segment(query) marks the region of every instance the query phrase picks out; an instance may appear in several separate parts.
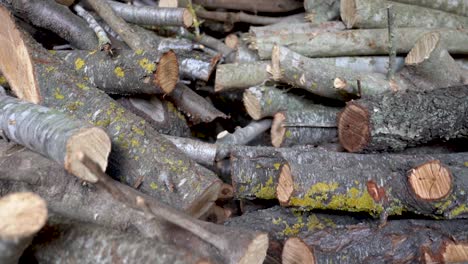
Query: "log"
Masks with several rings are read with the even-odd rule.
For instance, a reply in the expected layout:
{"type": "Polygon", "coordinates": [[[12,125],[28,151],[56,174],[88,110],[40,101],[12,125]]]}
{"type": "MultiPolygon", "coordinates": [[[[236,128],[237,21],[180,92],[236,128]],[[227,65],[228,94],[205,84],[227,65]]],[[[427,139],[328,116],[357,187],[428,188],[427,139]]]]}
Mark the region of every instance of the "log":
{"type": "Polygon", "coordinates": [[[193,3],[200,5],[207,8],[217,8],[239,10],[249,11],[254,13],[259,12],[268,12],[272,13],[279,12],[287,12],[292,11],[298,9],[302,7],[301,1],[291,0],[275,0],[271,1],[267,0],[256,1],[240,0],[242,1],[222,0],[194,0],[193,3]]]}
{"type": "Polygon", "coordinates": [[[340,142],[347,151],[352,152],[377,151],[399,151],[409,147],[423,144],[436,139],[447,139],[466,137],[468,133],[466,121],[468,104],[464,99],[468,94],[468,86],[443,88],[425,92],[409,91],[393,94],[387,94],[349,102],[345,108],[338,116],[338,132],[340,142]]]}
{"type": "Polygon", "coordinates": [[[105,131],[80,120],[73,120],[63,113],[49,108],[22,101],[12,97],[0,95],[0,128],[3,136],[11,140],[43,155],[53,160],[62,166],[70,173],[75,175],[83,180],[94,182],[97,180],[92,174],[77,161],[77,157],[78,153],[85,153],[98,164],[105,171],[108,157],[111,150],[111,142],[105,131]]]}
{"type": "Polygon", "coordinates": [[[250,27],[249,32],[249,36],[253,42],[257,39],[262,39],[264,42],[266,38],[270,41],[280,40],[281,38],[290,34],[297,35],[305,34],[309,34],[309,36],[313,36],[313,33],[326,32],[332,32],[341,31],[345,29],[345,25],[339,21],[329,21],[331,22],[311,23],[310,22],[304,23],[279,23],[271,25],[259,27],[250,27]]]}
{"type": "Polygon", "coordinates": [[[92,224],[70,220],[62,217],[55,216],[48,221],[44,229],[40,231],[34,239],[32,247],[29,249],[26,256],[41,263],[106,263],[172,263],[184,264],[193,263],[210,263],[212,261],[200,256],[195,252],[190,252],[173,245],[159,241],[155,239],[143,238],[139,235],[131,232],[123,232],[92,224]]]}
{"type": "Polygon", "coordinates": [[[434,88],[455,86],[457,85],[468,84],[468,79],[467,77],[468,71],[461,68],[461,67],[450,55],[442,44],[440,33],[427,33],[420,38],[416,43],[414,48],[410,51],[405,59],[406,68],[407,70],[406,74],[412,76],[418,76],[424,84],[433,86],[434,88]]]}
{"type": "Polygon", "coordinates": [[[192,215],[198,216],[211,207],[217,197],[221,183],[219,179],[211,172],[197,164],[177,150],[175,146],[159,134],[142,119],[127,111],[103,92],[86,83],[61,61],[17,29],[11,17],[4,8],[0,8],[0,17],[3,22],[0,27],[0,34],[7,37],[0,38],[0,53],[3,60],[0,64],[0,69],[8,80],[17,96],[27,101],[40,104],[67,113],[73,118],[79,118],[104,129],[111,139],[113,146],[109,161],[109,172],[116,178],[132,186],[140,184],[140,190],[192,215]]]}
{"type": "MultiPolygon", "coordinates": [[[[108,176],[102,177],[102,173],[96,164],[89,166],[89,160],[83,163],[91,170],[95,172],[100,181],[94,185],[83,185],[81,181],[69,175],[61,168],[51,161],[36,153],[27,150],[6,153],[9,149],[3,146],[0,159],[2,164],[0,176],[0,193],[10,192],[19,189],[29,189],[41,195],[48,203],[51,210],[65,217],[106,226],[110,228],[124,230],[138,230],[142,236],[152,238],[156,237],[161,241],[191,251],[196,248],[199,255],[208,258],[213,257],[213,263],[262,263],[267,248],[268,238],[265,234],[257,232],[246,232],[242,230],[220,226],[194,219],[181,212],[163,204],[158,200],[139,192],[128,186],[109,179],[108,176]]],[[[4,146],[5,142],[0,141],[4,146]]]]}
{"type": "Polygon", "coordinates": [[[1,0],[0,3],[9,8],[9,10],[31,22],[33,25],[50,30],[69,42],[73,46],[79,49],[92,50],[98,48],[98,42],[94,33],[85,21],[71,12],[67,7],[57,3],[53,0],[33,0],[29,1],[25,0],[12,1],[6,0],[1,0]]]}
{"type": "Polygon", "coordinates": [[[162,26],[182,26],[187,28],[192,26],[193,21],[193,17],[189,10],[185,8],[171,8],[151,7],[147,6],[139,7],[116,2],[114,1],[108,1],[108,2],[112,9],[117,15],[121,17],[126,21],[130,23],[143,25],[162,26]]]}
{"type": "Polygon", "coordinates": [[[199,80],[208,81],[210,78],[212,73],[215,69],[218,63],[222,56],[220,54],[212,56],[201,52],[192,51],[190,52],[178,52],[177,56],[179,59],[179,70],[181,78],[186,78],[192,80],[199,80]]]}
{"type": "Polygon", "coordinates": [[[217,118],[221,118],[225,119],[229,117],[217,109],[209,102],[185,85],[181,83],[178,83],[175,90],[170,94],[167,97],[168,100],[173,102],[182,113],[184,113],[193,124],[205,123],[209,123],[217,118]]]}
{"type": "Polygon", "coordinates": [[[89,27],[94,31],[98,40],[100,50],[104,50],[108,52],[112,49],[111,42],[105,31],[94,18],[94,17],[79,4],[77,4],[73,6],[73,10],[88,23],[89,27]]]}
{"type": "Polygon", "coordinates": [[[340,8],[341,17],[347,28],[387,28],[387,22],[386,9],[390,4],[397,15],[394,22],[396,27],[413,27],[436,28],[464,28],[468,23],[468,17],[453,14],[433,9],[417,6],[382,0],[342,0],[340,8]]]}
{"type": "Polygon", "coordinates": [[[468,217],[465,205],[468,197],[464,190],[466,183],[463,179],[468,171],[464,163],[467,157],[467,153],[429,155],[404,155],[374,154],[365,155],[317,151],[309,153],[300,164],[294,161],[284,165],[281,170],[276,191],[276,195],[281,205],[297,207],[303,210],[320,209],[327,209],[351,212],[366,212],[373,216],[400,215],[404,212],[409,212],[439,218],[451,219],[468,217]]]}
{"type": "Polygon", "coordinates": [[[271,142],[274,147],[286,147],[298,145],[318,145],[326,143],[338,142],[337,133],[337,125],[336,118],[340,109],[338,108],[319,105],[308,105],[305,109],[293,111],[278,112],[274,116],[271,128],[271,142]]]}
{"type": "Polygon", "coordinates": [[[311,101],[271,86],[255,86],[257,87],[252,87],[246,90],[243,95],[243,101],[247,112],[255,121],[267,117],[273,117],[277,113],[283,111],[291,111],[303,109],[314,103],[311,101]]]}
{"type": "MultiPolygon", "coordinates": [[[[313,37],[307,34],[285,34],[280,40],[271,41],[267,38],[263,39],[259,38],[251,41],[251,48],[258,51],[261,60],[270,59],[273,45],[286,46],[293,51],[307,57],[363,56],[376,55],[388,55],[388,29],[363,29],[361,30],[349,30],[338,32],[324,32],[313,34],[313,37]]],[[[399,28],[395,30],[395,42],[398,43],[397,48],[397,53],[402,54],[408,53],[413,47],[417,40],[423,35],[429,32],[439,32],[442,36],[444,47],[452,54],[468,54],[468,47],[463,44],[468,42],[468,31],[461,29],[440,29],[418,28],[399,28]]]]}
{"type": "Polygon", "coordinates": [[[141,117],[153,127],[157,131],[162,134],[183,137],[189,137],[191,134],[190,129],[185,118],[176,108],[171,102],[163,101],[159,100],[156,96],[149,97],[151,98],[131,97],[121,98],[117,100],[122,106],[141,117]]]}
{"type": "Polygon", "coordinates": [[[192,159],[198,163],[205,166],[210,167],[214,165],[217,153],[217,145],[204,142],[196,139],[192,139],[185,137],[164,136],[165,138],[172,142],[179,150],[192,159]]]}
{"type": "Polygon", "coordinates": [[[247,144],[262,134],[270,128],[272,123],[272,119],[265,119],[263,120],[250,122],[248,125],[242,128],[237,126],[236,129],[233,133],[230,133],[226,130],[218,134],[217,137],[216,143],[219,144],[245,145],[247,144]]]}
{"type": "Polygon", "coordinates": [[[309,22],[314,23],[319,23],[332,20],[338,18],[340,14],[340,0],[305,0],[304,3],[304,8],[307,14],[306,17],[309,22]]]}
{"type": "Polygon", "coordinates": [[[413,5],[421,6],[443,11],[463,16],[468,16],[468,4],[466,0],[444,1],[419,0],[393,0],[393,2],[398,2],[413,5]]]}
{"type": "Polygon", "coordinates": [[[385,93],[391,91],[402,91],[415,88],[405,79],[395,76],[394,80],[388,81],[385,75],[377,73],[360,73],[344,68],[335,66],[310,58],[305,57],[284,47],[280,47],[274,46],[272,54],[272,67],[274,71],[273,77],[286,83],[291,84],[295,87],[303,89],[320,96],[342,100],[348,100],[354,97],[385,93]]]}
{"type": "Polygon", "coordinates": [[[123,95],[138,94],[168,94],[173,91],[178,80],[179,74],[179,64],[175,53],[171,51],[163,53],[146,52],[142,50],[135,51],[129,50],[119,50],[115,56],[111,57],[105,52],[92,52],[75,50],[73,51],[59,51],[56,53],[69,67],[74,69],[93,85],[109,94],[119,94],[123,95]]]}
{"type": "Polygon", "coordinates": [[[36,194],[28,192],[22,192],[20,193],[11,193],[0,198],[0,216],[2,220],[0,224],[0,262],[4,264],[17,264],[24,250],[28,247],[36,233],[45,225],[47,218],[47,206],[45,201],[36,194]]]}
{"type": "Polygon", "coordinates": [[[275,17],[252,15],[242,12],[228,12],[216,11],[196,10],[196,14],[198,17],[210,20],[228,23],[232,25],[233,24],[241,22],[242,23],[246,23],[258,25],[267,25],[277,23],[281,21],[281,18],[275,17]]]}
{"type": "Polygon", "coordinates": [[[221,64],[217,67],[216,72],[215,88],[215,92],[238,90],[246,89],[250,87],[259,85],[269,80],[271,75],[268,73],[269,61],[260,61],[258,62],[237,63],[233,64],[221,64]]]}

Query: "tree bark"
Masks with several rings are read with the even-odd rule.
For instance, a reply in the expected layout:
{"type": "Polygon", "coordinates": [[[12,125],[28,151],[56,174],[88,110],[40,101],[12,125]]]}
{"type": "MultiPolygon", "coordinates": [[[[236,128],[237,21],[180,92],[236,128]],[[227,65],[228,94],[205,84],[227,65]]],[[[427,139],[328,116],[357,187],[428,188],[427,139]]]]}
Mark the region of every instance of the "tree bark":
{"type": "Polygon", "coordinates": [[[91,50],[98,48],[98,42],[93,31],[90,29],[85,21],[71,12],[67,7],[59,4],[52,0],[21,0],[15,1],[1,0],[0,2],[11,10],[17,15],[26,19],[36,26],[50,30],[69,42],[73,46],[80,49],[91,50]]]}
{"type": "Polygon", "coordinates": [[[187,28],[192,26],[193,20],[192,14],[188,10],[184,8],[166,8],[150,7],[146,6],[142,7],[138,7],[116,2],[112,1],[108,1],[113,10],[117,15],[121,17],[126,21],[130,23],[143,25],[164,26],[182,26],[187,28]]]}
{"type": "Polygon", "coordinates": [[[334,99],[347,100],[360,96],[366,96],[376,94],[381,94],[385,92],[413,89],[415,88],[406,79],[396,77],[389,82],[384,74],[374,73],[359,73],[346,68],[338,67],[313,59],[302,56],[284,47],[278,47],[274,46],[272,54],[272,68],[276,70],[273,74],[273,78],[292,85],[318,95],[334,99]]]}
{"type": "Polygon", "coordinates": [[[0,224],[0,262],[4,264],[17,264],[24,250],[28,247],[36,233],[45,225],[47,218],[47,206],[44,200],[36,194],[28,192],[24,192],[20,193],[14,193],[0,197],[0,216],[2,220],[0,224]]]}
{"type": "Polygon", "coordinates": [[[69,172],[84,180],[92,182],[96,182],[97,179],[85,168],[77,160],[78,153],[84,153],[98,163],[104,171],[107,166],[107,161],[111,148],[111,143],[107,134],[101,129],[90,125],[80,120],[73,120],[63,113],[55,110],[16,99],[8,96],[0,95],[0,129],[5,137],[12,140],[17,143],[27,147],[53,160],[62,166],[69,172]]]}
{"type": "Polygon", "coordinates": [[[73,10],[88,23],[89,27],[94,31],[98,40],[100,50],[104,50],[108,52],[111,50],[112,46],[111,41],[108,37],[106,32],[105,31],[94,18],[94,17],[79,4],[77,4],[73,6],[73,10]]]}
{"type": "Polygon", "coordinates": [[[53,108],[66,113],[75,118],[80,118],[104,129],[110,137],[113,145],[109,161],[109,170],[112,176],[132,186],[143,179],[140,190],[193,215],[198,216],[210,208],[218,195],[221,182],[213,173],[197,164],[177,150],[175,146],[159,134],[142,119],[129,112],[101,91],[86,83],[60,61],[39,45],[17,29],[6,9],[0,8],[0,16],[3,22],[0,26],[0,32],[10,32],[1,35],[9,37],[0,39],[0,53],[5,54],[2,58],[11,65],[20,65],[16,67],[8,66],[5,62],[0,64],[1,71],[5,74],[15,92],[19,98],[53,108]],[[22,51],[13,54],[11,50],[22,51]]]}
{"type": "Polygon", "coordinates": [[[337,125],[336,118],[340,108],[323,106],[321,105],[308,105],[307,108],[301,110],[280,112],[274,115],[273,123],[271,129],[271,142],[274,147],[287,147],[297,145],[318,145],[338,141],[337,134],[337,125]]]}
{"type": "Polygon", "coordinates": [[[216,142],[218,144],[244,145],[248,144],[249,142],[253,140],[257,137],[261,135],[271,127],[272,121],[271,119],[266,119],[259,121],[252,121],[246,126],[242,128],[237,126],[236,129],[233,133],[229,133],[228,131],[224,131],[218,134],[216,142]]]}
{"type": "Polygon", "coordinates": [[[393,94],[387,94],[349,102],[338,118],[338,130],[340,142],[347,151],[351,152],[380,151],[399,151],[412,146],[423,144],[436,139],[451,139],[464,137],[468,135],[467,113],[468,105],[465,99],[468,94],[468,86],[461,86],[438,89],[424,92],[409,91],[393,94]]]}
{"type": "Polygon", "coordinates": [[[248,114],[256,121],[265,117],[273,117],[276,113],[284,111],[293,111],[303,109],[314,103],[312,101],[302,98],[293,94],[289,94],[285,91],[276,88],[272,86],[256,86],[248,89],[244,92],[243,99],[244,105],[248,114]]]}
{"type": "Polygon", "coordinates": [[[305,0],[304,3],[304,7],[306,11],[307,15],[306,14],[307,19],[312,23],[319,23],[332,20],[338,18],[340,14],[340,0],[305,0]]]}
{"type": "Polygon", "coordinates": [[[179,64],[175,53],[171,51],[162,54],[149,52],[145,52],[141,50],[135,52],[131,50],[120,50],[116,56],[112,58],[105,52],[92,52],[75,50],[73,51],[60,51],[56,53],[59,57],[67,63],[69,67],[74,69],[81,74],[93,85],[109,94],[119,94],[123,95],[138,94],[167,94],[173,91],[178,80],[179,74],[179,64]]]}
{"type": "Polygon", "coordinates": [[[270,13],[279,12],[287,12],[295,10],[301,8],[302,4],[301,1],[291,0],[270,0],[253,1],[243,0],[239,1],[225,0],[193,0],[194,4],[202,5],[203,7],[212,8],[218,8],[249,11],[254,13],[259,12],[272,12],[270,13]]]}
{"type": "Polygon", "coordinates": [[[140,97],[135,97],[121,98],[117,100],[124,107],[142,118],[152,126],[157,131],[162,134],[183,137],[189,137],[191,134],[190,129],[185,118],[176,108],[172,103],[159,100],[157,97],[153,96],[147,99],[140,97]]]}
{"type": "Polygon", "coordinates": [[[137,234],[130,232],[126,232],[118,231],[92,224],[74,221],[56,216],[48,221],[48,223],[44,229],[40,231],[34,239],[32,247],[28,251],[26,256],[41,263],[143,263],[176,263],[180,264],[197,263],[211,263],[212,260],[200,256],[195,252],[191,252],[170,244],[159,241],[156,239],[142,238],[137,234]]]}
{"type": "Polygon", "coordinates": [[[283,206],[292,206],[307,210],[314,209],[327,209],[351,212],[367,212],[374,216],[399,215],[406,211],[418,214],[447,219],[466,218],[468,211],[465,205],[468,198],[467,194],[462,190],[466,188],[465,178],[468,171],[464,163],[468,157],[466,153],[431,155],[388,155],[383,154],[373,155],[364,155],[318,151],[309,153],[301,160],[302,164],[292,161],[282,167],[275,195],[283,206]]]}
{"type": "Polygon", "coordinates": [[[236,90],[246,89],[250,87],[259,85],[269,80],[271,75],[268,73],[269,61],[260,61],[258,62],[253,62],[234,64],[221,64],[217,67],[216,71],[215,90],[216,92],[236,90]]]}
{"type": "Polygon", "coordinates": [[[309,36],[313,36],[313,33],[326,32],[335,32],[344,30],[345,26],[342,22],[338,21],[329,21],[331,22],[311,23],[310,22],[304,23],[279,23],[271,25],[259,27],[250,27],[249,32],[250,38],[253,43],[256,39],[267,40],[273,42],[278,41],[285,36],[290,35],[290,34],[295,35],[308,34],[309,36]]]}
{"type": "Polygon", "coordinates": [[[181,78],[186,78],[192,80],[199,80],[208,81],[210,78],[212,73],[215,69],[218,63],[221,58],[221,54],[216,55],[214,56],[208,55],[205,53],[193,51],[189,52],[181,52],[183,51],[177,53],[177,57],[179,58],[179,70],[181,78]]]}
{"type": "Polygon", "coordinates": [[[394,22],[396,27],[413,27],[436,28],[464,28],[468,23],[468,17],[453,14],[429,8],[382,0],[342,0],[340,9],[341,17],[348,28],[386,28],[387,24],[386,7],[392,4],[392,8],[397,15],[394,22]]]}
{"type": "Polygon", "coordinates": [[[442,1],[422,0],[393,0],[393,2],[398,2],[413,5],[421,6],[443,11],[463,16],[468,16],[468,3],[464,0],[458,0],[452,1],[446,0],[442,1]]]}
{"type": "MultiPolygon", "coordinates": [[[[254,40],[250,45],[252,49],[257,50],[261,59],[270,59],[273,45],[286,46],[291,50],[307,57],[359,56],[380,55],[388,55],[388,29],[364,29],[362,30],[350,30],[338,32],[324,32],[313,34],[313,38],[308,34],[286,34],[279,40],[271,41],[267,38],[264,39],[260,38],[254,40]]],[[[441,29],[419,28],[399,28],[395,30],[395,42],[398,43],[396,52],[400,54],[409,52],[420,37],[426,33],[435,31],[440,33],[442,37],[444,46],[450,54],[468,54],[468,47],[464,44],[468,42],[468,31],[461,29],[441,29]]]]}
{"type": "Polygon", "coordinates": [[[243,12],[227,12],[215,11],[197,10],[196,13],[198,17],[211,20],[233,24],[241,22],[246,23],[258,25],[267,25],[277,23],[281,21],[281,18],[255,15],[251,15],[243,12]]]}

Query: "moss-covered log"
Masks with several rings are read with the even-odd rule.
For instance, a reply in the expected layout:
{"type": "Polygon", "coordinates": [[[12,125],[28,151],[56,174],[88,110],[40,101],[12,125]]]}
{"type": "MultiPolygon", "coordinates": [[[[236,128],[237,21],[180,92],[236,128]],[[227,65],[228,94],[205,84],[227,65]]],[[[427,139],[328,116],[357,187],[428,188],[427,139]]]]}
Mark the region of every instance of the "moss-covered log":
{"type": "Polygon", "coordinates": [[[468,92],[468,86],[458,86],[423,92],[410,91],[393,94],[387,94],[349,102],[338,118],[338,127],[339,139],[344,148],[350,152],[377,151],[398,151],[408,147],[419,145],[437,139],[451,139],[464,137],[468,135],[467,113],[468,105],[466,99],[468,92]]]}
{"type": "Polygon", "coordinates": [[[337,67],[312,58],[307,58],[284,47],[280,47],[274,46],[273,51],[272,60],[273,78],[292,85],[318,95],[330,98],[344,100],[348,100],[354,97],[385,93],[385,92],[414,89],[413,85],[405,79],[396,76],[393,80],[389,81],[384,74],[376,73],[361,73],[342,67],[337,67]]]}
{"type": "Polygon", "coordinates": [[[186,78],[192,80],[199,80],[208,81],[213,71],[215,70],[216,66],[221,58],[221,54],[213,56],[207,54],[202,52],[190,51],[192,52],[178,52],[177,56],[179,59],[179,69],[181,78],[186,78]]]}
{"type": "MultiPolygon", "coordinates": [[[[315,33],[312,38],[309,34],[286,34],[278,40],[271,41],[267,38],[256,38],[250,48],[257,50],[261,59],[271,59],[273,45],[286,46],[291,50],[308,57],[358,56],[365,55],[388,55],[388,29],[363,29],[361,30],[349,30],[338,32],[327,32],[315,33]]],[[[396,52],[400,54],[409,52],[420,37],[426,33],[434,31],[441,33],[444,46],[452,54],[468,54],[468,47],[464,44],[468,42],[468,31],[463,29],[441,29],[419,28],[399,28],[395,30],[395,42],[398,43],[396,52]]]]}
{"type": "Polygon", "coordinates": [[[36,260],[40,263],[142,263],[163,263],[192,264],[211,263],[212,260],[200,256],[195,252],[190,252],[177,246],[162,242],[155,239],[143,238],[139,235],[131,232],[124,232],[104,227],[98,225],[74,221],[60,217],[55,216],[48,220],[47,225],[34,237],[33,244],[24,257],[30,261],[36,260]]]}
{"type": "Polygon", "coordinates": [[[0,68],[8,80],[17,96],[25,100],[53,108],[66,113],[75,118],[80,118],[104,129],[110,137],[113,144],[109,162],[109,172],[116,178],[132,186],[141,181],[140,190],[189,213],[198,216],[208,209],[216,199],[220,188],[220,181],[213,173],[199,165],[181,153],[172,143],[161,136],[142,119],[126,110],[104,93],[76,76],[76,72],[66,66],[62,61],[55,57],[28,36],[17,29],[11,16],[4,8],[0,8],[0,17],[3,22],[0,27],[0,33],[5,38],[0,38],[0,54],[3,59],[0,68]]]}
{"type": "Polygon", "coordinates": [[[273,117],[277,113],[283,111],[291,111],[303,109],[314,102],[292,94],[289,94],[285,91],[276,88],[272,86],[255,86],[257,87],[252,87],[246,90],[243,95],[243,101],[247,112],[255,121],[267,117],[273,117]]]}
{"type": "Polygon", "coordinates": [[[218,66],[216,71],[215,90],[217,92],[244,89],[254,86],[259,85],[265,82],[270,79],[270,75],[268,69],[270,62],[268,61],[262,61],[258,62],[253,62],[234,64],[222,64],[218,66]]]}
{"type": "Polygon", "coordinates": [[[156,96],[149,97],[151,98],[135,97],[120,98],[117,101],[132,112],[141,117],[153,127],[157,131],[162,134],[183,137],[189,137],[191,134],[190,129],[185,118],[176,108],[171,102],[163,101],[159,100],[156,96]]]}
{"type": "Polygon", "coordinates": [[[307,13],[306,17],[309,22],[313,23],[320,23],[326,21],[332,20],[338,18],[340,14],[340,0],[304,0],[304,7],[307,13]]]}
{"type": "Polygon", "coordinates": [[[50,30],[69,42],[73,46],[79,49],[90,50],[98,49],[98,41],[93,31],[84,20],[74,14],[65,6],[59,4],[52,0],[21,0],[15,1],[1,0],[0,3],[6,6],[17,15],[26,19],[36,26],[50,30]]]}
{"type": "Polygon", "coordinates": [[[28,151],[11,151],[11,147],[5,146],[5,141],[1,141],[0,161],[2,164],[0,176],[0,193],[12,192],[18,190],[32,190],[42,196],[48,202],[50,210],[66,217],[107,226],[116,229],[131,230],[136,228],[144,237],[157,238],[162,241],[190,251],[196,248],[199,255],[213,260],[214,263],[262,263],[266,252],[268,241],[266,234],[249,232],[233,228],[228,228],[192,218],[183,213],[164,204],[159,201],[132,188],[102,176],[102,171],[96,173],[99,169],[96,164],[89,168],[94,171],[99,178],[99,182],[95,185],[83,185],[81,181],[69,175],[61,168],[51,161],[34,152],[28,151]]]}
{"type": "Polygon", "coordinates": [[[236,1],[230,0],[194,0],[193,3],[209,8],[220,8],[237,10],[241,10],[253,12],[285,12],[292,11],[298,9],[302,7],[301,1],[291,0],[268,0],[254,1],[254,2],[247,0],[236,1]]]}
{"type": "Polygon", "coordinates": [[[394,21],[396,27],[414,27],[437,28],[462,28],[468,26],[468,17],[453,14],[429,8],[383,0],[342,0],[340,8],[341,17],[348,28],[387,28],[387,8],[390,4],[393,10],[397,15],[394,21]]]}
{"type": "Polygon", "coordinates": [[[59,57],[67,63],[69,67],[74,69],[93,85],[109,94],[167,94],[173,91],[178,80],[179,74],[179,67],[177,58],[174,52],[170,51],[165,53],[154,53],[141,50],[134,51],[130,50],[119,50],[117,56],[110,57],[106,52],[84,51],[75,50],[73,51],[60,51],[56,53],[59,57]]]}
{"type": "Polygon", "coordinates": [[[271,127],[271,142],[274,147],[287,147],[297,145],[318,145],[338,141],[337,134],[337,123],[336,121],[337,115],[340,109],[338,108],[319,105],[308,105],[307,107],[301,110],[290,110],[283,112],[276,113],[274,116],[273,123],[271,127]]]}
{"type": "Polygon", "coordinates": [[[443,0],[439,1],[425,0],[393,0],[393,2],[398,2],[413,5],[421,6],[443,11],[460,15],[464,16],[468,16],[468,3],[464,0],[443,0]]]}
{"type": "Polygon", "coordinates": [[[0,216],[2,220],[0,223],[0,262],[3,264],[17,264],[24,250],[28,247],[36,233],[45,225],[47,218],[47,206],[45,201],[36,194],[28,192],[23,192],[19,193],[14,193],[0,197],[0,216]]]}
{"type": "Polygon", "coordinates": [[[467,153],[431,155],[397,155],[373,154],[366,155],[317,151],[313,153],[308,153],[307,163],[298,164],[292,161],[282,167],[276,193],[278,199],[283,206],[292,206],[307,210],[314,209],[329,209],[353,212],[367,212],[375,216],[394,215],[399,215],[406,211],[438,218],[466,218],[468,211],[465,205],[468,197],[465,191],[466,187],[466,176],[468,172],[466,165],[467,153]]]}
{"type": "Polygon", "coordinates": [[[73,120],[63,113],[49,108],[16,99],[8,96],[0,95],[0,129],[4,137],[35,151],[53,160],[62,166],[69,172],[84,180],[92,182],[96,182],[97,179],[77,160],[78,153],[84,153],[100,165],[104,171],[107,166],[107,161],[111,148],[111,143],[109,138],[106,133],[100,128],[95,127],[81,120],[73,120]]]}

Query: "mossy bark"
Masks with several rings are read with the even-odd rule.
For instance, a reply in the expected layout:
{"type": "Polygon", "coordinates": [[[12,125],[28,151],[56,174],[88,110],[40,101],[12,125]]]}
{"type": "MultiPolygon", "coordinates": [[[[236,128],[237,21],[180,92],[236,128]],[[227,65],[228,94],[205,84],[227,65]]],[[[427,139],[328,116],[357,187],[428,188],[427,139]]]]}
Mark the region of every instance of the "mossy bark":
{"type": "Polygon", "coordinates": [[[109,94],[119,94],[123,95],[140,94],[163,94],[170,93],[174,88],[177,82],[178,76],[178,63],[174,54],[169,54],[146,52],[142,50],[133,51],[131,50],[119,50],[115,56],[111,57],[106,52],[86,51],[75,50],[73,51],[59,51],[55,53],[70,67],[74,69],[83,76],[83,79],[109,94]]]}
{"type": "Polygon", "coordinates": [[[338,121],[339,138],[342,145],[350,152],[389,151],[399,151],[409,147],[423,144],[436,139],[454,139],[468,136],[467,112],[468,106],[466,99],[468,92],[468,86],[458,86],[423,92],[409,91],[401,93],[381,95],[350,102],[339,116],[338,121]]]}
{"type": "Polygon", "coordinates": [[[261,62],[253,62],[234,64],[222,64],[218,66],[216,71],[215,90],[217,92],[223,91],[238,90],[246,89],[253,86],[259,85],[265,82],[270,79],[270,75],[267,70],[270,62],[259,61],[261,62]]]}
{"type": "MultiPolygon", "coordinates": [[[[352,212],[367,212],[374,216],[385,215],[400,215],[406,211],[438,218],[454,219],[459,218],[466,218],[468,211],[465,205],[468,199],[468,195],[463,191],[466,187],[467,183],[465,179],[468,172],[465,161],[468,157],[466,153],[430,155],[406,155],[370,154],[366,155],[328,152],[314,152],[307,155],[301,164],[291,162],[283,166],[276,194],[282,205],[295,207],[306,210],[315,209],[328,209],[352,212]],[[408,177],[418,166],[435,160],[440,162],[442,168],[446,168],[451,176],[444,186],[448,186],[445,195],[436,199],[427,199],[419,197],[408,177]]],[[[434,180],[434,192],[440,183],[434,180]]]]}
{"type": "MultiPolygon", "coordinates": [[[[291,50],[308,57],[358,56],[373,55],[388,55],[388,29],[363,29],[361,30],[349,30],[338,32],[324,32],[311,34],[285,34],[280,40],[271,41],[267,38],[259,38],[254,41],[255,45],[251,44],[253,49],[257,50],[261,59],[270,59],[273,45],[286,46],[291,50]]],[[[423,35],[429,32],[435,31],[440,33],[442,37],[444,46],[452,54],[468,54],[468,47],[464,44],[468,42],[468,31],[463,29],[441,29],[419,28],[399,28],[395,30],[395,42],[398,43],[397,48],[397,53],[401,54],[406,53],[413,48],[415,42],[423,35]]]]}
{"type": "MultiPolygon", "coordinates": [[[[9,15],[1,10],[0,14],[5,22],[3,29],[10,27],[10,39],[4,38],[1,45],[10,46],[12,41],[24,51],[24,55],[20,58],[13,56],[11,60],[22,61],[29,64],[21,78],[26,78],[31,85],[27,87],[20,86],[16,83],[10,82],[15,93],[22,99],[53,108],[68,114],[73,118],[82,119],[104,129],[112,140],[112,150],[109,161],[109,171],[112,176],[127,184],[132,185],[141,180],[140,190],[193,215],[200,215],[211,207],[219,192],[221,182],[213,173],[199,165],[181,153],[174,145],[159,134],[145,121],[126,110],[104,93],[80,78],[60,60],[52,55],[28,36],[16,29],[9,15]]],[[[9,80],[18,78],[16,69],[0,67],[2,71],[9,80]]]]}

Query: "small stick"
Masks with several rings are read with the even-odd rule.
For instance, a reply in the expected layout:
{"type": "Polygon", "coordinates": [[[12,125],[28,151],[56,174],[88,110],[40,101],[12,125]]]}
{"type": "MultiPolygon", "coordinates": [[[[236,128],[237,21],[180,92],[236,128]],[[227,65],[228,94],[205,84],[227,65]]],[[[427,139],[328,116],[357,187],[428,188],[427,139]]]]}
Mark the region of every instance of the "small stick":
{"type": "Polygon", "coordinates": [[[78,15],[84,19],[88,23],[90,28],[94,31],[98,39],[100,51],[101,50],[109,51],[111,48],[111,41],[108,37],[105,31],[98,23],[91,14],[84,9],[80,4],[77,4],[73,6],[73,8],[78,15]]]}

